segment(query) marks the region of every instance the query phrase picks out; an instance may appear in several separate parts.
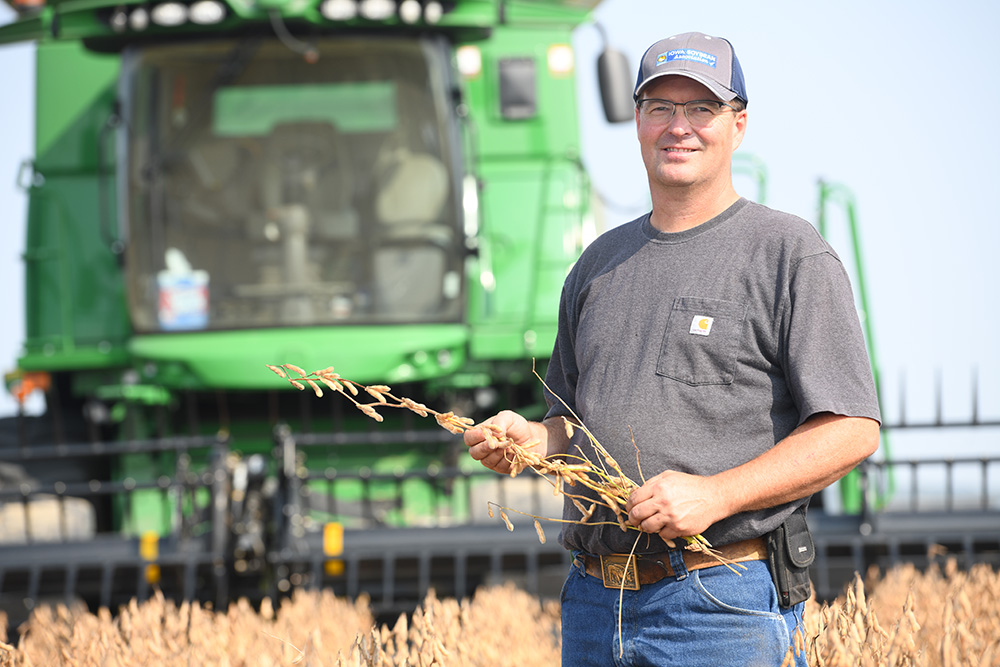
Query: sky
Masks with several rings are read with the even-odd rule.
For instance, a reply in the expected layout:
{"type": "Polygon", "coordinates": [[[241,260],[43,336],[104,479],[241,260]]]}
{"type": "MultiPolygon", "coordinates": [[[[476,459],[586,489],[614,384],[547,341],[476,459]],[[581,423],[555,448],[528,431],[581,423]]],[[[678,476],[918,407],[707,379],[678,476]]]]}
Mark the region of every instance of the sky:
{"type": "MultiPolygon", "coordinates": [[[[671,3],[660,0],[605,0],[594,13],[613,47],[625,53],[634,69],[647,46],[671,34],[696,30],[732,41],[745,73],[749,102],[749,126],[740,152],[767,165],[766,204],[816,222],[819,179],[842,185],[853,193],[860,229],[863,268],[886,420],[898,420],[903,389],[910,420],[933,418],[935,379],[941,378],[945,419],[966,420],[971,414],[973,372],[978,373],[980,418],[1000,419],[1000,297],[1000,226],[992,193],[1000,179],[1000,124],[995,121],[1000,99],[995,68],[1000,59],[1000,42],[993,33],[1000,22],[1000,2],[961,0],[951,2],[855,0],[833,3],[791,1],[671,3]]],[[[20,255],[23,250],[25,196],[14,184],[20,162],[32,156],[32,47],[0,46],[0,80],[5,101],[0,106],[0,296],[5,323],[0,328],[0,370],[13,369],[23,334],[23,285],[20,255]]],[[[584,24],[574,34],[584,162],[600,195],[608,202],[607,224],[622,223],[647,211],[648,190],[632,122],[611,126],[604,121],[595,84],[595,67],[602,31],[584,24]]],[[[842,209],[833,208],[829,239],[849,268],[855,264],[842,209]]],[[[980,429],[947,452],[996,453],[1000,447],[996,429],[980,429]]],[[[933,454],[946,446],[916,434],[903,446],[933,454]]],[[[749,198],[758,198],[754,182],[738,176],[737,189],[749,198]]],[[[14,412],[12,401],[0,398],[0,415],[14,412]]],[[[0,24],[10,20],[10,12],[0,7],[0,24]]]]}

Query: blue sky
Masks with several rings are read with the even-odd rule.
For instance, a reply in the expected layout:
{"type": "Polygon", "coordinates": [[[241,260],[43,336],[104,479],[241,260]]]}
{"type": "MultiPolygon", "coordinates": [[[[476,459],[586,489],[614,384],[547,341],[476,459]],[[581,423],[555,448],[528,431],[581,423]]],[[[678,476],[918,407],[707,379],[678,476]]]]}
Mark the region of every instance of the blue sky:
{"type": "MultiPolygon", "coordinates": [[[[939,374],[945,389],[945,416],[960,419],[969,415],[971,372],[979,369],[981,416],[1000,418],[1000,345],[998,304],[1000,233],[993,193],[1000,178],[1000,125],[994,120],[1000,105],[995,67],[1000,60],[1000,42],[993,33],[1000,22],[1000,3],[964,0],[949,2],[760,2],[667,3],[660,0],[606,0],[595,12],[613,46],[625,52],[634,68],[646,46],[667,35],[694,30],[728,38],[734,44],[746,75],[750,120],[742,151],[764,162],[768,171],[767,204],[816,221],[818,178],[846,185],[855,195],[861,227],[864,265],[887,418],[897,417],[900,386],[906,385],[910,417],[932,417],[932,384],[939,374]]],[[[0,69],[5,101],[0,107],[0,275],[5,326],[0,329],[0,369],[13,368],[23,331],[20,262],[24,233],[24,194],[13,186],[19,163],[31,156],[32,48],[0,46],[0,69]]],[[[644,213],[647,187],[632,123],[610,126],[603,121],[593,79],[600,34],[593,26],[583,26],[575,32],[584,160],[600,193],[618,205],[607,214],[611,225],[644,213]]],[[[840,224],[829,237],[847,264],[855,261],[840,224]]],[[[983,433],[971,448],[996,451],[997,436],[983,433]]],[[[742,194],[755,197],[753,184],[743,178],[737,185],[742,194]]],[[[0,399],[0,414],[10,414],[13,404],[0,399]]],[[[10,12],[2,8],[0,22],[10,21],[10,12]]]]}

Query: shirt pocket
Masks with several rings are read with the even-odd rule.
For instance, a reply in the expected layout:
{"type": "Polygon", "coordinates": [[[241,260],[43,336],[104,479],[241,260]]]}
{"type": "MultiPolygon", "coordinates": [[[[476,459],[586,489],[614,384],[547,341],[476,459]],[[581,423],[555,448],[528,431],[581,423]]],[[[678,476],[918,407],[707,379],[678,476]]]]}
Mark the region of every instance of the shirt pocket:
{"type": "Polygon", "coordinates": [[[663,339],[657,365],[657,374],[692,385],[727,385],[732,383],[747,311],[745,304],[716,299],[695,297],[679,297],[674,300],[663,339]]]}

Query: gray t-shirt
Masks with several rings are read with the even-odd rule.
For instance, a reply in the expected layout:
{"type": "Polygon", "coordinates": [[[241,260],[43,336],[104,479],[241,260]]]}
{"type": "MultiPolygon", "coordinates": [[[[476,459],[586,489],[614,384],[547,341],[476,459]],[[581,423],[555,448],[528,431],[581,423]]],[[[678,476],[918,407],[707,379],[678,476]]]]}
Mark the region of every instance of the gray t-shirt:
{"type": "MultiPolygon", "coordinates": [[[[648,215],[602,234],[583,254],[565,281],[561,300],[558,335],[545,380],[550,389],[567,403],[633,481],[642,483],[632,436],[645,479],[667,469],[708,476],[757,458],[814,414],[824,412],[880,420],[873,378],[848,277],[837,255],[812,226],[799,218],[741,199],[718,217],[680,233],[661,233],[651,226],[648,215]]],[[[717,546],[773,531],[804,499],[774,508],[742,513],[716,523],[702,534],[717,546]]],[[[597,554],[630,552],[637,534],[616,527],[564,524],[560,540],[565,547],[597,554]]],[[[657,536],[642,539],[635,551],[645,554],[666,549],[657,536]]],[[[570,453],[579,446],[598,463],[584,435],[576,433],[570,453]]],[[[567,408],[549,396],[549,417],[568,414],[567,408]]],[[[580,519],[579,511],[567,500],[563,513],[565,519],[580,519]]],[[[614,521],[609,512],[593,518],[614,521]]]]}

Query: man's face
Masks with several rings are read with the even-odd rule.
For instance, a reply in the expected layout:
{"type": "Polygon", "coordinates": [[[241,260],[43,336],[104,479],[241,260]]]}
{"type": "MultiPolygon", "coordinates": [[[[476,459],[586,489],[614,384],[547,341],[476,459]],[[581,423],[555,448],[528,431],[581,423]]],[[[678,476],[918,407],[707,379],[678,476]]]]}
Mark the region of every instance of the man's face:
{"type": "MultiPolygon", "coordinates": [[[[678,106],[670,121],[654,120],[645,117],[636,110],[637,135],[651,187],[695,187],[707,185],[726,186],[732,182],[730,169],[732,154],[741,143],[746,127],[746,110],[737,113],[726,108],[708,125],[694,128],[686,117],[683,108],[678,106]]],[[[672,75],[654,81],[643,90],[641,98],[654,98],[680,103],[696,100],[718,100],[707,87],[687,77],[672,75]]]]}

